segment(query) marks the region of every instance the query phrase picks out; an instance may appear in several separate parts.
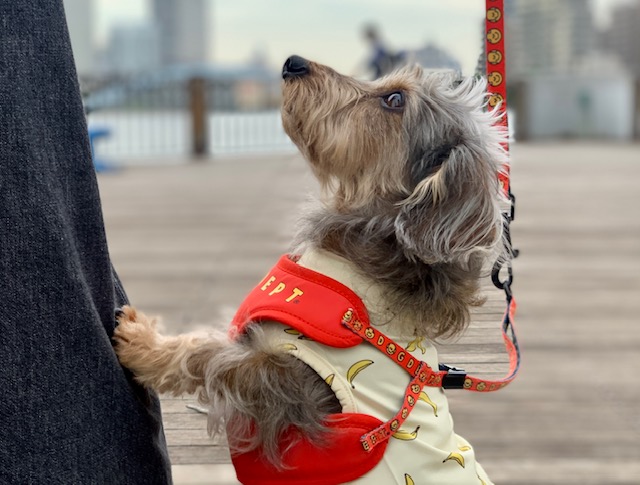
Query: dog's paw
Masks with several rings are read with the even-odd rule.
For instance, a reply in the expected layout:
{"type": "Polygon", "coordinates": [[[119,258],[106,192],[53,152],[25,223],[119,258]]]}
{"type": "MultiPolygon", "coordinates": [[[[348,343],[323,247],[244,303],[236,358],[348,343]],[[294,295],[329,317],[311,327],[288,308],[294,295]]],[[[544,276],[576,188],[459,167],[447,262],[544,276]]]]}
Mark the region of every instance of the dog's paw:
{"type": "Polygon", "coordinates": [[[145,353],[153,349],[157,340],[156,325],[155,319],[150,318],[141,312],[130,306],[125,306],[118,311],[116,317],[118,324],[113,334],[114,347],[120,361],[124,365],[131,368],[139,357],[145,353]]]}

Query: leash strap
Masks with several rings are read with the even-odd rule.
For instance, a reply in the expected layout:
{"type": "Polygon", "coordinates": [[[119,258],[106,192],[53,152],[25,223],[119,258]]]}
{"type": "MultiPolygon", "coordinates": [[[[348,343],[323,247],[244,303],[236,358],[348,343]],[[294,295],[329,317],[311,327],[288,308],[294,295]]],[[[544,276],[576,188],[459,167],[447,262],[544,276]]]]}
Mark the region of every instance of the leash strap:
{"type": "MultiPolygon", "coordinates": [[[[486,0],[485,38],[486,72],[489,97],[488,105],[490,110],[498,109],[501,115],[497,121],[508,134],[506,58],[505,37],[505,15],[504,0],[486,0]]],[[[513,249],[510,231],[510,223],[514,220],[516,199],[511,190],[510,177],[510,166],[507,162],[502,168],[498,175],[499,180],[503,190],[510,202],[510,211],[504,213],[504,225],[505,243],[508,257],[506,261],[497,261],[492,270],[492,281],[497,288],[505,291],[507,307],[503,321],[502,330],[503,338],[508,349],[512,373],[505,380],[489,383],[489,389],[493,386],[504,387],[506,381],[512,380],[519,369],[521,356],[513,323],[513,319],[516,307],[511,288],[513,281],[512,260],[518,256],[518,250],[513,249]],[[500,273],[504,265],[508,271],[505,279],[501,280],[500,273]]],[[[467,377],[463,384],[463,388],[480,391],[486,390],[486,383],[477,380],[472,377],[467,377]]],[[[508,139],[502,145],[505,151],[509,154],[509,144],[508,139]]]]}
{"type": "MultiPolygon", "coordinates": [[[[507,309],[503,318],[502,327],[502,336],[509,358],[509,370],[507,374],[504,378],[497,380],[492,380],[482,379],[466,375],[463,380],[461,388],[466,390],[480,392],[490,392],[499,390],[506,386],[514,380],[519,370],[521,360],[519,346],[514,326],[514,317],[517,305],[515,299],[512,297],[507,300],[507,309]]],[[[461,387],[453,387],[449,386],[449,388],[459,388],[461,387]]]]}
{"type": "Polygon", "coordinates": [[[443,379],[447,374],[447,371],[435,371],[427,364],[422,361],[415,359],[410,352],[390,338],[366,322],[361,321],[355,318],[353,310],[349,309],[343,316],[341,323],[359,336],[397,364],[413,377],[420,376],[420,381],[431,387],[441,387],[443,379]],[[420,368],[420,363],[425,364],[426,367],[420,368]]]}
{"type": "MultiPolygon", "coordinates": [[[[486,0],[485,42],[486,70],[489,98],[488,104],[490,110],[499,109],[502,115],[498,121],[508,133],[506,73],[505,26],[504,0],[486,0]]],[[[505,165],[498,176],[503,189],[506,195],[510,195],[510,165],[505,165]]],[[[504,151],[509,151],[508,141],[503,144],[504,151]]]]}

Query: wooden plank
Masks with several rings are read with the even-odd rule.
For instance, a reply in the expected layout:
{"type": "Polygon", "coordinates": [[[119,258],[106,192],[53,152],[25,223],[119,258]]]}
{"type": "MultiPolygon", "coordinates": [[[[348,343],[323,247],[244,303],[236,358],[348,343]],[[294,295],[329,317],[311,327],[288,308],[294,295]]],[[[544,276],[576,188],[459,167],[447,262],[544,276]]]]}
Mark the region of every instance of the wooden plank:
{"type": "Polygon", "coordinates": [[[475,352],[459,353],[454,353],[450,352],[450,349],[443,349],[446,350],[439,353],[439,358],[442,363],[464,363],[479,364],[486,363],[490,364],[499,363],[507,363],[508,359],[504,353],[475,352]]]}
{"type": "Polygon", "coordinates": [[[173,400],[162,397],[162,410],[164,414],[186,414],[195,418],[199,417],[203,417],[203,415],[191,409],[187,408],[187,405],[190,404],[196,406],[201,406],[195,400],[187,401],[177,400],[173,400]]]}
{"type": "Polygon", "coordinates": [[[231,462],[228,448],[220,446],[187,446],[169,445],[169,453],[172,464],[177,465],[185,465],[202,464],[206,465],[215,464],[228,464],[231,462]]]}
{"type": "MultiPolygon", "coordinates": [[[[181,429],[174,426],[170,426],[164,430],[168,442],[173,446],[209,446],[224,445],[224,441],[217,438],[215,441],[210,438],[206,430],[206,425],[198,429],[181,429]]],[[[172,419],[176,419],[175,415],[170,418],[172,419]]]]}
{"type": "Polygon", "coordinates": [[[207,416],[203,414],[194,415],[196,414],[178,413],[163,413],[165,420],[165,430],[169,429],[184,430],[206,430],[207,424],[207,416]]]}
{"type": "MultiPolygon", "coordinates": [[[[568,458],[552,457],[546,460],[525,459],[521,460],[495,460],[495,471],[492,475],[492,479],[497,483],[503,483],[511,485],[538,485],[549,483],[573,485],[574,484],[597,485],[637,485],[640,474],[640,464],[618,459],[602,459],[568,458]],[[553,477],[553,482],[545,481],[546,477],[553,477]]],[[[590,455],[587,450],[586,455],[590,455]]]]}

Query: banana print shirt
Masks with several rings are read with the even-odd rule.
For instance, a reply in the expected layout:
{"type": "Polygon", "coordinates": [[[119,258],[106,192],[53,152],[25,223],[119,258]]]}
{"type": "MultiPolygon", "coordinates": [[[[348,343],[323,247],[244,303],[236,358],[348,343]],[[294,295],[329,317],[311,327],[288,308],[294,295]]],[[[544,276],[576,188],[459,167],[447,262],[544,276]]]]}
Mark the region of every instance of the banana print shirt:
{"type": "MultiPolygon", "coordinates": [[[[444,390],[440,388],[425,387],[420,399],[403,425],[392,437],[381,462],[367,474],[350,483],[360,485],[492,485],[481,465],[476,462],[474,452],[469,443],[455,433],[444,390]]],[[[367,343],[346,349],[332,348],[307,339],[301,339],[299,333],[278,323],[264,322],[264,329],[269,339],[309,365],[330,385],[342,406],[343,412],[369,414],[385,422],[399,411],[410,377],[404,370],[367,343]]],[[[363,301],[368,309],[372,325],[409,351],[415,358],[426,361],[433,369],[438,369],[438,359],[435,347],[426,339],[397,335],[392,321],[385,324],[382,292],[379,286],[359,275],[347,260],[322,250],[312,250],[305,253],[298,262],[302,266],[324,274],[351,288],[363,301]]]]}

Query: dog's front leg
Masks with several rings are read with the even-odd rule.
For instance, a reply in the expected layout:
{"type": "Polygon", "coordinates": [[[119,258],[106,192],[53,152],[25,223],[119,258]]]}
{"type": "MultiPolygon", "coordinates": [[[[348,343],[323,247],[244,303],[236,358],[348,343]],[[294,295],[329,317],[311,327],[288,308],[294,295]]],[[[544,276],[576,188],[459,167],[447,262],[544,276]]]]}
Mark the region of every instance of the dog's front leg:
{"type": "Polygon", "coordinates": [[[204,382],[205,365],[210,355],[217,352],[225,345],[224,338],[217,339],[199,335],[163,336],[156,331],[156,321],[131,307],[125,306],[118,317],[119,324],[114,333],[115,350],[122,365],[130,369],[134,374],[138,382],[161,393],[166,392],[176,395],[195,392],[204,382]]]}

